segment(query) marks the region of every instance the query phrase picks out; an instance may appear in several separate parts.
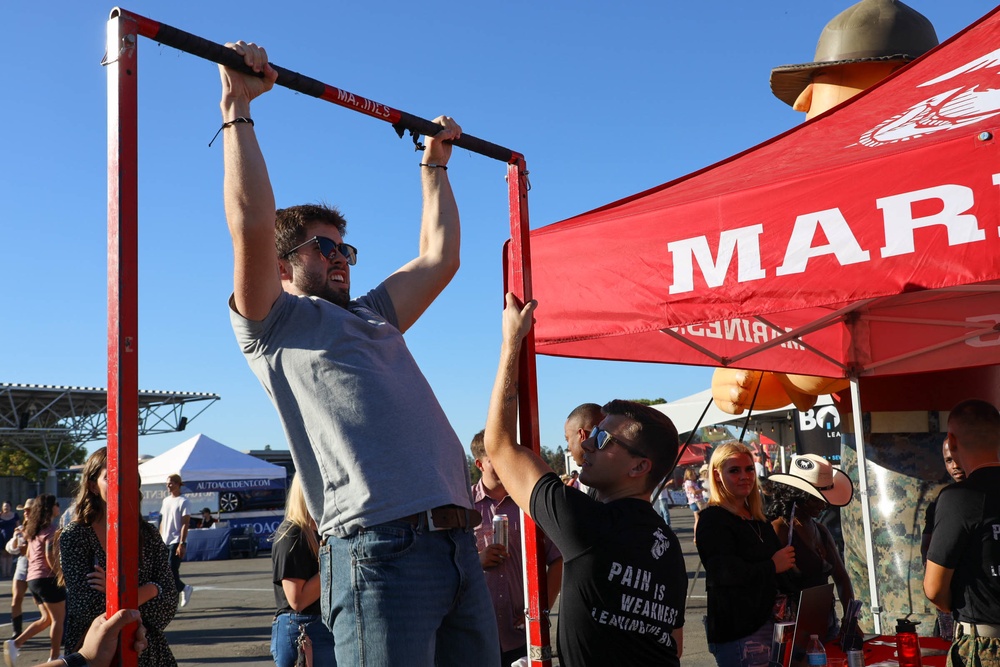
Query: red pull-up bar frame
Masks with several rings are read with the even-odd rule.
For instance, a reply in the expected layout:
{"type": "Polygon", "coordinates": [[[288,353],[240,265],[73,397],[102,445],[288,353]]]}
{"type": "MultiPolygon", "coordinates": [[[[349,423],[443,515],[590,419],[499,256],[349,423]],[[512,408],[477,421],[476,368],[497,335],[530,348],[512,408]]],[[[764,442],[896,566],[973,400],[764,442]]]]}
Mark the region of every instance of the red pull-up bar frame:
{"type": "MultiPolygon", "coordinates": [[[[107,611],[109,615],[122,608],[137,608],[137,557],[140,508],[138,502],[138,336],[137,241],[138,219],[137,180],[137,51],[139,35],[230,68],[253,73],[232,49],[117,7],[112,9],[108,23],[105,61],[108,70],[108,473],[109,481],[108,526],[107,611]]],[[[523,301],[531,299],[526,163],[522,154],[464,133],[455,145],[508,164],[511,239],[505,258],[514,282],[505,286],[523,301]]],[[[272,64],[278,75],[276,84],[390,123],[399,134],[435,135],[440,125],[272,64]]],[[[525,516],[525,560],[527,572],[527,606],[530,662],[535,667],[551,667],[551,654],[545,567],[541,531],[525,516]]],[[[539,453],[534,333],[527,337],[519,360],[521,377],[519,393],[521,442],[539,453]]],[[[120,665],[135,667],[138,658],[132,648],[135,626],[131,626],[121,635],[120,665]]]]}

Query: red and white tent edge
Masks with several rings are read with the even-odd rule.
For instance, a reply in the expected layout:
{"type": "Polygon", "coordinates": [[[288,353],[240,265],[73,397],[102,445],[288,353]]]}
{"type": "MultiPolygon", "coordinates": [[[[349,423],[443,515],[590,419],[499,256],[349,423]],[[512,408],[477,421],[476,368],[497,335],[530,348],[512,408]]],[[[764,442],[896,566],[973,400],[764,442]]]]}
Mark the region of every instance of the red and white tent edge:
{"type": "Polygon", "coordinates": [[[995,135],[1000,127],[1000,17],[997,10],[890,78],[847,103],[750,150],[691,175],[531,233],[533,294],[538,301],[535,336],[538,353],[560,356],[754,368],[839,377],[902,373],[1000,363],[998,291],[1000,287],[1000,151],[995,135]]]}

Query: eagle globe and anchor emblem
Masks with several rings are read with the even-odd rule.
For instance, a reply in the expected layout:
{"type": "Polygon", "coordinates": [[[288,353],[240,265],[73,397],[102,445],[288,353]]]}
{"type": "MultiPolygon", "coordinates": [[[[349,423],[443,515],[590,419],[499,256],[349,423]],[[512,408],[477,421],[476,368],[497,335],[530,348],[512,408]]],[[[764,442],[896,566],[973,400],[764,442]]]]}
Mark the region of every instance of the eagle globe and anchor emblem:
{"type": "Polygon", "coordinates": [[[936,132],[959,129],[1000,115],[1000,48],[940,76],[920,84],[918,89],[949,82],[948,89],[918,102],[902,113],[884,121],[862,135],[859,140],[860,144],[870,148],[911,140],[936,132]]]}

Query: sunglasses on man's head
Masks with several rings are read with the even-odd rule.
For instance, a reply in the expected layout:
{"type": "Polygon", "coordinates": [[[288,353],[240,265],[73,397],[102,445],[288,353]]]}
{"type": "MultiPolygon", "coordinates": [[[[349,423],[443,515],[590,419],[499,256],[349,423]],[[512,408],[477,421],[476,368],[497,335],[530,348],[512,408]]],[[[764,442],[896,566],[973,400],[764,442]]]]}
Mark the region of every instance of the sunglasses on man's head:
{"type": "Polygon", "coordinates": [[[335,250],[345,257],[347,264],[352,266],[356,264],[357,260],[357,250],[354,246],[344,243],[338,243],[329,238],[320,236],[315,236],[294,247],[284,254],[285,258],[297,251],[301,248],[311,244],[317,244],[320,252],[328,261],[332,261],[335,250]]]}
{"type": "Polygon", "coordinates": [[[598,426],[594,426],[589,436],[595,440],[596,449],[601,450],[605,449],[612,441],[618,444],[632,455],[637,457],[648,458],[647,455],[627,445],[619,439],[614,437],[611,433],[602,429],[598,426]]]}

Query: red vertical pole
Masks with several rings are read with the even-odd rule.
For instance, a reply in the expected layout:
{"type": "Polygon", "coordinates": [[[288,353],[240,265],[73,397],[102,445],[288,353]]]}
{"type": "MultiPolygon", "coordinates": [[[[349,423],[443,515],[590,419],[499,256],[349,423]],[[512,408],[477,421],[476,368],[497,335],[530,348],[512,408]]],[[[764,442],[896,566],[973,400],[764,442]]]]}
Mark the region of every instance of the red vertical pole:
{"type": "MultiPolygon", "coordinates": [[[[138,566],[139,520],[138,447],[137,248],[137,34],[135,22],[113,14],[108,23],[105,61],[108,77],[108,294],[108,512],[106,610],[109,615],[122,608],[136,609],[138,605],[138,566]]],[[[137,665],[137,655],[132,648],[136,626],[132,624],[122,633],[119,653],[121,666],[130,667],[137,665]]]]}
{"type": "MultiPolygon", "coordinates": [[[[550,667],[552,656],[550,641],[550,627],[545,554],[542,532],[530,518],[525,515],[523,532],[525,544],[524,560],[527,573],[527,614],[530,664],[534,667],[550,667]]],[[[508,165],[508,182],[511,236],[508,258],[511,280],[507,287],[524,303],[532,298],[530,266],[529,229],[527,194],[528,184],[526,164],[523,157],[515,154],[514,159],[508,165]]],[[[529,446],[536,454],[540,453],[540,441],[538,425],[537,391],[534,335],[531,331],[524,341],[519,360],[519,438],[522,446],[529,446]]]]}

